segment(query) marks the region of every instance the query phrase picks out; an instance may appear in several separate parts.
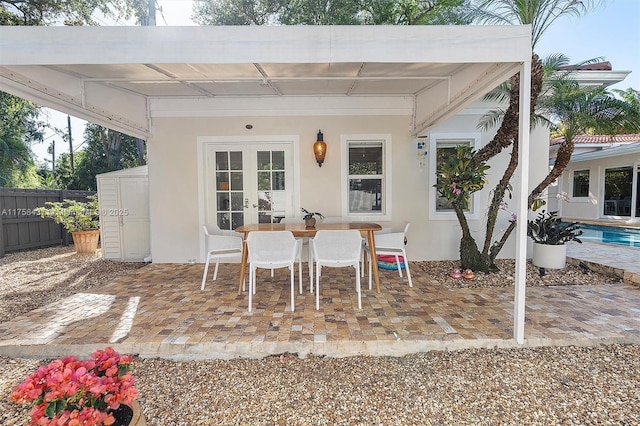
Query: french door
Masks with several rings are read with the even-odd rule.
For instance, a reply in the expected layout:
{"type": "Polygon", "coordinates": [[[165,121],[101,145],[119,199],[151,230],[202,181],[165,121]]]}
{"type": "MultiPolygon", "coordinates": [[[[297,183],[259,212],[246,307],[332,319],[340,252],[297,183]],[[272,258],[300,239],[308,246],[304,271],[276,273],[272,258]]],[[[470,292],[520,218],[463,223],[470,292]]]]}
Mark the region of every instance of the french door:
{"type": "Polygon", "coordinates": [[[205,220],[207,224],[216,224],[222,229],[230,230],[246,224],[265,223],[278,223],[285,215],[291,215],[293,211],[293,169],[291,144],[274,143],[254,144],[219,144],[211,143],[206,145],[206,187],[205,220]]]}

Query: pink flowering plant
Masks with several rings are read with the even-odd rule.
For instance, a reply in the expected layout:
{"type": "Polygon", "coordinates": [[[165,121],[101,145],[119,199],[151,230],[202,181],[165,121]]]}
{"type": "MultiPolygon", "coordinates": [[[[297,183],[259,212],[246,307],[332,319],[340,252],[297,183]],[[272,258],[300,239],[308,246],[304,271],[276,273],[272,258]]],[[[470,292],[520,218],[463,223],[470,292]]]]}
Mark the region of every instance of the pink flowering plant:
{"type": "Polygon", "coordinates": [[[110,347],[94,352],[90,360],[79,360],[72,356],[52,361],[46,366],[41,367],[13,390],[9,398],[18,403],[35,403],[31,415],[31,425],[58,426],[66,425],[71,426],[81,425],[92,426],[112,425],[115,421],[113,410],[117,410],[121,404],[131,405],[138,395],[138,391],[134,386],[135,380],[132,374],[132,356],[119,354],[110,347]]]}
{"type": "Polygon", "coordinates": [[[437,159],[437,182],[434,186],[437,190],[440,196],[446,197],[452,203],[467,208],[471,194],[481,190],[487,182],[486,173],[489,168],[487,164],[483,163],[475,164],[472,159],[475,152],[470,145],[459,145],[455,147],[455,153],[449,152],[443,152],[437,159]]]}

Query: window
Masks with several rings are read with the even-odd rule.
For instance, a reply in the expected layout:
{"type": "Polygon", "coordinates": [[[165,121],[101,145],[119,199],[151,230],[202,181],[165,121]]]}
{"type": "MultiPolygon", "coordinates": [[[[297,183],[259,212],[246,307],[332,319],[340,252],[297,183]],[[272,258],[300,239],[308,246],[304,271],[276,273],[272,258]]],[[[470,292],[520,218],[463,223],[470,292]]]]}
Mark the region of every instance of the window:
{"type": "Polygon", "coordinates": [[[344,167],[346,178],[344,182],[346,193],[343,197],[343,215],[361,218],[373,217],[379,220],[387,217],[390,213],[390,195],[389,191],[390,185],[390,136],[360,136],[352,135],[342,137],[343,141],[346,161],[344,167]]]}
{"type": "Polygon", "coordinates": [[[633,181],[633,167],[621,167],[615,168],[605,169],[605,173],[603,215],[624,216],[631,216],[633,181]]]}
{"type": "Polygon", "coordinates": [[[589,197],[589,187],[590,171],[588,170],[573,171],[573,184],[572,197],[589,197]]]}
{"type": "MultiPolygon", "coordinates": [[[[437,182],[437,178],[439,166],[443,161],[455,153],[457,145],[468,145],[475,149],[480,139],[480,135],[475,133],[473,134],[430,134],[430,152],[435,154],[430,156],[430,219],[455,219],[455,214],[454,209],[449,200],[445,197],[440,195],[434,186],[437,182]]],[[[477,214],[475,206],[477,203],[477,195],[473,194],[469,200],[468,207],[469,217],[474,219],[477,214]]]]}

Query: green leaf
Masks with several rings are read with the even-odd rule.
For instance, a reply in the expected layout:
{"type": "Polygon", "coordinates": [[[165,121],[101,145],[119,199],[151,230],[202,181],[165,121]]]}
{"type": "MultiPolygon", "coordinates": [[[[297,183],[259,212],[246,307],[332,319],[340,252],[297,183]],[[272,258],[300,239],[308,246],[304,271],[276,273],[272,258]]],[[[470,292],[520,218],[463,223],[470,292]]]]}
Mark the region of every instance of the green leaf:
{"type": "Polygon", "coordinates": [[[57,401],[52,401],[48,403],[46,408],[45,410],[45,414],[48,418],[52,418],[59,414],[63,411],[66,406],[66,401],[64,400],[55,400],[57,401]]]}
{"type": "Polygon", "coordinates": [[[119,364],[118,367],[118,376],[121,377],[123,376],[132,369],[132,365],[128,364],[119,364]]]}

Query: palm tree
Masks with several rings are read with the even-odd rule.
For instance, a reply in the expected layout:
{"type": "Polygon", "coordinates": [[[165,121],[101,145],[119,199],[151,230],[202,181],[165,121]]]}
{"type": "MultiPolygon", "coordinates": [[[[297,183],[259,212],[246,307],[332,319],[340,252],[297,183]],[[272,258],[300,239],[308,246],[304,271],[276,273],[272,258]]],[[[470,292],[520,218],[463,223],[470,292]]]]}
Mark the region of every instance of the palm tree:
{"type": "Polygon", "coordinates": [[[529,195],[529,205],[531,206],[536,198],[554,181],[558,178],[569,162],[574,149],[574,138],[588,130],[597,134],[612,134],[622,129],[632,129],[637,130],[640,126],[637,115],[637,110],[633,104],[616,97],[602,86],[591,88],[581,88],[578,83],[569,77],[550,81],[550,96],[541,97],[538,107],[539,113],[549,117],[551,121],[559,124],[552,127],[564,138],[554,164],[550,172],[529,195]]]}
{"type": "MultiPolygon", "coordinates": [[[[472,236],[462,236],[460,247],[461,267],[488,272],[495,269],[494,260],[502,245],[496,245],[492,243],[497,216],[505,196],[510,187],[509,182],[518,164],[518,141],[519,91],[520,75],[517,74],[510,79],[508,86],[508,106],[495,136],[488,144],[473,154],[470,166],[474,168],[494,157],[507,147],[512,146],[511,158],[503,176],[495,187],[487,216],[485,243],[481,252],[472,236]]],[[[531,25],[533,50],[546,29],[562,16],[579,16],[601,3],[600,1],[584,0],[478,0],[465,12],[465,17],[475,23],[495,25],[531,25]]],[[[540,94],[543,90],[544,64],[534,52],[532,59],[530,109],[534,111],[540,94]]],[[[464,215],[457,215],[463,229],[465,220],[464,215]]]]}

